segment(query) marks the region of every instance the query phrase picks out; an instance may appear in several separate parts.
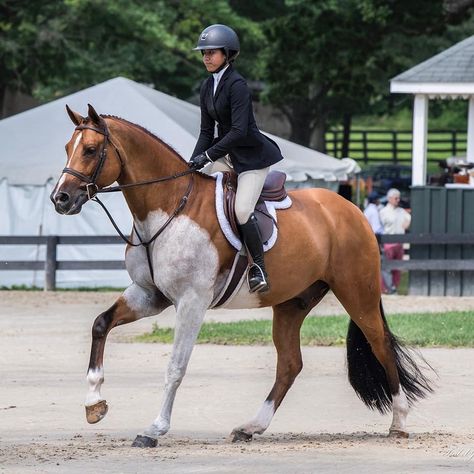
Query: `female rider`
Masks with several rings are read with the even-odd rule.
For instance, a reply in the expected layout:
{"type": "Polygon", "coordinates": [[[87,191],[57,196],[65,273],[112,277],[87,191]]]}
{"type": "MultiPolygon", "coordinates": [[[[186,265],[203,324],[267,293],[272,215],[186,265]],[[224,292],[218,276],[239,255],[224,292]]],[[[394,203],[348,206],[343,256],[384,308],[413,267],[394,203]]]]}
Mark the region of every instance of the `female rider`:
{"type": "Polygon", "coordinates": [[[242,238],[249,255],[250,266],[248,276],[250,292],[269,290],[267,275],[264,267],[263,246],[254,211],[255,207],[271,165],[283,159],[278,146],[260,132],[255,122],[250,91],[244,78],[231,66],[241,49],[237,34],[228,26],[217,24],[205,28],[200,36],[195,49],[201,51],[205,67],[211,75],[203,84],[200,91],[201,125],[200,134],[189,164],[192,169],[200,169],[206,165],[205,172],[211,174],[217,171],[235,171],[238,177],[235,205],[235,212],[242,238]]]}

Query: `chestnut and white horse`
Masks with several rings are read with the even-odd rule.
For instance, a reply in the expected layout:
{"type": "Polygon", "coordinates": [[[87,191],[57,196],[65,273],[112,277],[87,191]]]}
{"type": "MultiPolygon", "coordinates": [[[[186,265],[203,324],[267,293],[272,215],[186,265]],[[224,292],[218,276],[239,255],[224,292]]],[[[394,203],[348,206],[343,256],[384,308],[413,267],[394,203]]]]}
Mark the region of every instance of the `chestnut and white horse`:
{"type": "MultiPolygon", "coordinates": [[[[104,378],[103,355],[107,335],[113,327],[157,314],[172,304],[176,310],[176,324],[173,348],[166,375],[163,402],[158,416],[135,440],[133,446],[156,446],[158,438],[169,430],[172,408],[177,390],[183,378],[206,311],[226,281],[235,253],[219,226],[215,206],[215,179],[190,170],[185,161],[174,150],[142,127],[113,116],[99,116],[90,105],[87,118],[67,108],[76,129],[67,145],[67,164],[51,196],[57,212],[66,215],[79,213],[84,203],[116,181],[133,215],[134,227],[126,253],[126,267],[133,282],[110,308],[98,316],[93,325],[91,355],[87,377],[89,389],[86,399],[87,420],[92,423],[100,421],[107,413],[107,403],[100,393],[104,378]]],[[[340,301],[350,316],[347,344],[349,380],[358,395],[366,405],[384,412],[393,409],[393,420],[388,433],[395,436],[406,436],[406,417],[411,403],[431,391],[430,382],[388,328],[381,301],[379,249],[373,232],[358,208],[335,193],[322,189],[304,189],[290,192],[292,207],[278,214],[278,240],[265,257],[272,289],[264,294],[250,293],[244,285],[231,302],[232,309],[273,306],[273,338],[278,357],[275,383],[256,416],[232,430],[232,440],[248,440],[266,430],[274,414],[302,367],[300,347],[300,329],[304,319],[330,289],[340,301]]]]}

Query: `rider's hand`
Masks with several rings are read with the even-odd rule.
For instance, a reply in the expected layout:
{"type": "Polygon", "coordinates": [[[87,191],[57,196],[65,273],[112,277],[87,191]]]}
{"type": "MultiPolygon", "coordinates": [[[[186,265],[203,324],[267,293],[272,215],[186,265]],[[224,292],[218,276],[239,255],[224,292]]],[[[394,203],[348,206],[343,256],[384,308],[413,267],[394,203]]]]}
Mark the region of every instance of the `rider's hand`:
{"type": "Polygon", "coordinates": [[[206,153],[202,153],[200,154],[195,156],[191,158],[188,164],[189,167],[194,170],[198,170],[205,166],[208,163],[213,161],[208,157],[206,153]]]}

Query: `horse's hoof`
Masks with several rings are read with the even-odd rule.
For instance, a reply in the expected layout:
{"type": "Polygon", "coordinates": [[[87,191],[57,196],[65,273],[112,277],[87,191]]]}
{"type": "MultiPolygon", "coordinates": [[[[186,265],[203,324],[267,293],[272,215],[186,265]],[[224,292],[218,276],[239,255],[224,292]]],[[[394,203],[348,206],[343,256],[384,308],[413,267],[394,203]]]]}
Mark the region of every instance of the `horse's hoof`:
{"type": "Polygon", "coordinates": [[[389,432],[389,437],[394,438],[409,438],[409,433],[401,430],[394,429],[390,429],[389,432]]]}
{"type": "Polygon", "coordinates": [[[132,444],[132,447],[147,448],[152,448],[156,447],[158,443],[157,439],[146,436],[141,435],[137,435],[137,436],[132,444]]]}
{"type": "Polygon", "coordinates": [[[252,441],[252,434],[245,433],[244,431],[235,429],[237,430],[232,431],[229,438],[230,442],[234,443],[235,442],[248,442],[252,441]]]}
{"type": "Polygon", "coordinates": [[[104,418],[108,411],[108,406],[105,400],[103,400],[91,406],[86,406],[86,418],[88,423],[92,424],[96,423],[100,421],[104,418]]]}

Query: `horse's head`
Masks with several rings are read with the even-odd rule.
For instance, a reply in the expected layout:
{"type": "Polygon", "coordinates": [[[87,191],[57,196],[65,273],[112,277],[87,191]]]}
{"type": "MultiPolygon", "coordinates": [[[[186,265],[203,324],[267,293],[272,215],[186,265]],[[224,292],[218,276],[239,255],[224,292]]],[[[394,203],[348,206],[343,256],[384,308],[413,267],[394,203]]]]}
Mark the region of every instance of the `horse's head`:
{"type": "Polygon", "coordinates": [[[71,139],[66,145],[67,161],[66,166],[50,197],[58,213],[72,215],[80,212],[83,204],[93,197],[98,189],[109,185],[118,179],[121,171],[121,159],[115,146],[107,146],[111,143],[107,125],[104,119],[89,104],[88,117],[84,118],[79,113],[72,111],[67,105],[66,108],[69,116],[76,127],[71,139]]]}

